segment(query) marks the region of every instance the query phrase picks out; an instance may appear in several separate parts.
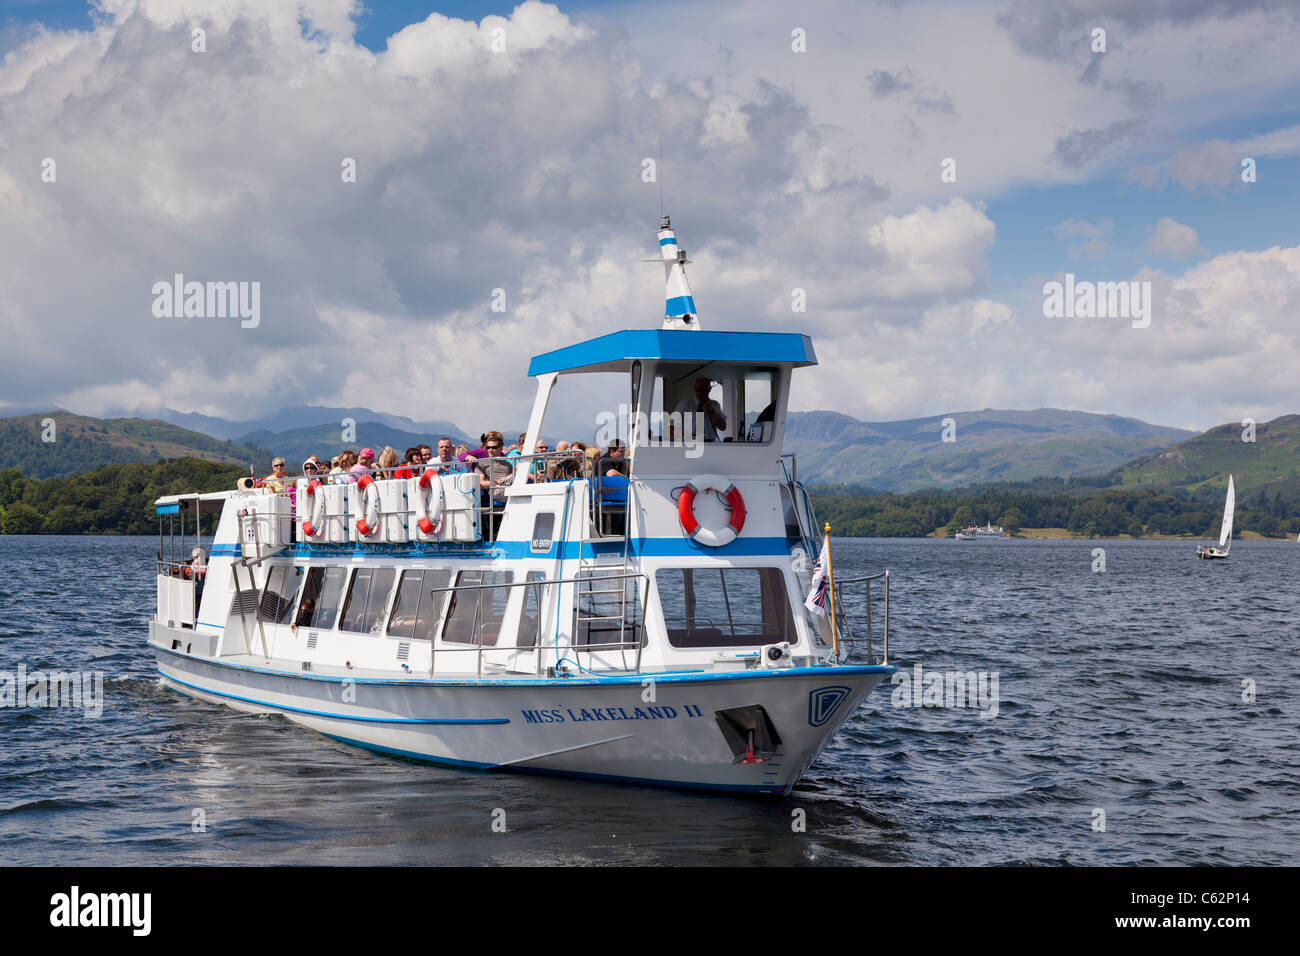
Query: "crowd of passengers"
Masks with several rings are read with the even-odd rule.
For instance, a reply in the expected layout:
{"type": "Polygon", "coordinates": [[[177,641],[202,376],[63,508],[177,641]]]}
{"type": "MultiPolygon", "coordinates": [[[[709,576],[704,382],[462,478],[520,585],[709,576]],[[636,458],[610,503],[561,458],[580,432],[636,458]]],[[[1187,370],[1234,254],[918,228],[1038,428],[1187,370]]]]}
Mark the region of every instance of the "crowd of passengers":
{"type": "MultiPolygon", "coordinates": [[[[478,472],[484,490],[511,483],[516,465],[526,441],[526,434],[520,434],[516,443],[506,447],[502,432],[492,431],[482,434],[480,447],[471,449],[465,444],[456,445],[447,436],[438,440],[435,453],[430,445],[410,446],[400,458],[394,447],[386,446],[378,456],[368,447],[360,451],[344,450],[325,463],[319,455],[311,455],[301,464],[301,475],[307,478],[316,478],[323,483],[354,483],[367,473],[375,478],[414,478],[429,468],[440,473],[478,472]]],[[[545,439],[538,439],[527,481],[542,481],[592,477],[599,470],[606,478],[626,477],[626,446],[616,440],[605,449],[578,441],[558,441],[553,454],[545,439]]],[[[286,473],[286,461],[279,456],[272,461],[272,473],[259,480],[257,484],[272,491],[294,493],[293,479],[286,473]]]]}
{"type": "MultiPolygon", "coordinates": [[[[399,462],[397,450],[387,445],[377,457],[371,448],[342,451],[327,463],[318,455],[309,456],[302,464],[301,476],[325,483],[355,483],[365,474],[377,479],[393,478],[398,479],[415,478],[428,469],[441,473],[477,473],[483,507],[494,512],[504,506],[504,488],[512,483],[527,435],[521,432],[516,443],[507,447],[501,431],[490,431],[481,435],[479,448],[470,449],[466,444],[455,445],[449,437],[441,437],[434,449],[428,445],[408,447],[399,462]]],[[[538,482],[600,477],[601,495],[606,501],[613,497],[621,502],[627,476],[626,446],[617,439],[605,449],[579,441],[558,441],[553,453],[545,439],[538,440],[528,468],[527,481],[538,482]]],[[[286,473],[285,459],[276,456],[272,463],[272,473],[255,484],[277,493],[288,493],[296,506],[296,481],[286,473]]]]}

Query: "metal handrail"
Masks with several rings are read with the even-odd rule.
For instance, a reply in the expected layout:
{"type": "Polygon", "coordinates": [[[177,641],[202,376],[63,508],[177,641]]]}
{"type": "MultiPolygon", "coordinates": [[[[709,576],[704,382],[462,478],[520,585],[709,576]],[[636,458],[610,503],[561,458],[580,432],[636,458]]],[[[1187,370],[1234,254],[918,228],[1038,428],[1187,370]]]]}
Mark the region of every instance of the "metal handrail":
{"type": "MultiPolygon", "coordinates": [[[[640,594],[642,613],[632,641],[577,645],[573,644],[571,634],[569,650],[575,653],[588,653],[617,650],[625,652],[631,644],[637,651],[634,673],[640,673],[645,623],[644,609],[649,587],[649,576],[644,572],[623,572],[615,574],[589,574],[566,578],[516,581],[503,583],[459,584],[430,589],[430,596],[437,605],[436,595],[441,593],[502,588],[533,587],[541,588],[552,585],[577,584],[594,581],[601,582],[639,578],[647,589],[640,594]]],[[[541,671],[542,647],[541,641],[529,647],[520,647],[517,632],[514,646],[486,645],[482,643],[481,625],[476,607],[474,628],[476,640],[473,647],[439,647],[432,634],[430,641],[430,674],[435,673],[437,653],[475,652],[477,656],[477,675],[482,676],[482,655],[485,650],[504,651],[537,651],[537,672],[541,671]]],[[[561,650],[557,643],[553,648],[559,660],[561,650]]],[[[559,604],[557,599],[553,602],[558,620],[559,604]]],[[[543,612],[539,593],[539,619],[543,612]]],[[[445,630],[446,623],[444,608],[442,624],[445,630]]],[[[580,607],[575,600],[574,609],[580,612],[580,607]]]]}
{"type": "MultiPolygon", "coordinates": [[[[843,607],[838,594],[840,586],[863,583],[865,587],[866,627],[867,631],[866,640],[868,661],[873,661],[872,636],[872,622],[871,581],[884,578],[884,613],[883,658],[881,662],[888,665],[890,609],[890,589],[891,571],[887,569],[881,572],[852,578],[832,578],[832,585],[834,597],[838,606],[843,607]]],[[[843,642],[854,647],[856,641],[847,615],[841,614],[840,618],[847,633],[847,639],[843,642]]]]}

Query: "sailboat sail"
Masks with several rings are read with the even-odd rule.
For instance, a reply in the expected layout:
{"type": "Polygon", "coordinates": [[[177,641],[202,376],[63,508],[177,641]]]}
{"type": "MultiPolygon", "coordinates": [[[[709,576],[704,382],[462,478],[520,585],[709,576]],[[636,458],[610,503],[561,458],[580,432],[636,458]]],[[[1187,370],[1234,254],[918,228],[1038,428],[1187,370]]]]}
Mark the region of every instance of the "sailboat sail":
{"type": "Polygon", "coordinates": [[[1229,549],[1233,526],[1233,520],[1235,508],[1235,490],[1232,476],[1230,476],[1219,542],[1220,549],[1229,549]]]}

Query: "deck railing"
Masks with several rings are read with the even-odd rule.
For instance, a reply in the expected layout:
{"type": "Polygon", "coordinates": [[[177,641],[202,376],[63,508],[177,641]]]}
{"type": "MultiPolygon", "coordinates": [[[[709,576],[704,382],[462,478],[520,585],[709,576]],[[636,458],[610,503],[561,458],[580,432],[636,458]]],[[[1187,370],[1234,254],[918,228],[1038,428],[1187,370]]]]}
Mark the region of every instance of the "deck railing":
{"type": "Polygon", "coordinates": [[[883,657],[878,663],[888,664],[890,615],[890,570],[852,578],[834,578],[833,583],[835,606],[838,613],[837,621],[841,630],[840,644],[852,650],[858,646],[859,640],[853,632],[850,616],[846,611],[842,589],[850,585],[863,584],[865,591],[865,642],[868,661],[876,664],[873,648],[873,620],[871,582],[883,579],[883,657]]]}
{"type": "MultiPolygon", "coordinates": [[[[483,607],[482,599],[475,604],[470,640],[465,641],[465,647],[447,647],[446,626],[450,619],[450,609],[442,608],[442,635],[442,647],[436,639],[431,642],[430,675],[434,675],[438,657],[445,654],[472,653],[476,654],[476,676],[482,678],[484,652],[527,653],[536,655],[535,672],[541,677],[544,650],[554,651],[556,669],[566,659],[563,654],[571,653],[575,655],[615,651],[623,654],[625,665],[627,652],[635,648],[635,660],[632,666],[621,669],[640,674],[644,644],[645,609],[648,598],[649,576],[643,572],[604,573],[600,568],[591,573],[574,577],[471,584],[459,583],[429,590],[435,607],[440,607],[438,594],[458,595],[463,592],[528,587],[537,587],[538,631],[532,644],[520,645],[521,630],[517,630],[514,646],[485,643],[483,607]],[[557,643],[546,645],[542,642],[543,625],[548,621],[558,626],[559,596],[551,587],[567,584],[577,585],[577,592],[573,601],[575,632],[578,625],[614,621],[614,615],[583,615],[582,596],[619,593],[623,613],[616,617],[631,636],[623,639],[625,629],[620,625],[620,641],[576,644],[577,633],[571,633],[567,647],[557,643]],[[628,579],[639,581],[635,600],[640,611],[628,622],[626,612],[628,579]],[[618,581],[618,589],[597,588],[618,581]],[[548,599],[552,613],[546,613],[548,599]]],[[[587,670],[576,660],[570,662],[580,670],[587,670]]],[[[521,615],[518,619],[522,627],[525,618],[521,615]]]]}

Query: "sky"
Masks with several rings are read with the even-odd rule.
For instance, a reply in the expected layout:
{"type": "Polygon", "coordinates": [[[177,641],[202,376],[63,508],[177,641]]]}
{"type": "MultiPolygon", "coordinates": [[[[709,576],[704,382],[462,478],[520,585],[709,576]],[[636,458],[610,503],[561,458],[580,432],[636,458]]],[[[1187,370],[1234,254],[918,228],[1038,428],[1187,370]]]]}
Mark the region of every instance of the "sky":
{"type": "MultiPolygon", "coordinates": [[[[663,271],[639,261],[655,254],[660,198],[694,264],[687,271],[705,329],[807,332],[822,364],[796,374],[792,410],[831,409],[874,422],[984,408],[1068,407],[1190,428],[1299,412],[1300,187],[1300,4],[1246,0],[1012,0],[764,3],[360,3],[355,0],[0,0],[0,330],[7,353],[0,412],[58,407],[97,416],[148,414],[162,407],[246,420],[287,404],[361,405],[422,420],[449,419],[470,432],[519,426],[530,403],[529,356],[621,328],[659,327],[663,271]],[[257,282],[258,324],[224,316],[160,316],[156,282],[257,282]],[[1045,315],[1046,285],[1137,282],[1147,316],[1045,315]]],[[[565,426],[580,432],[608,399],[565,382],[557,396],[565,426]]]]}

